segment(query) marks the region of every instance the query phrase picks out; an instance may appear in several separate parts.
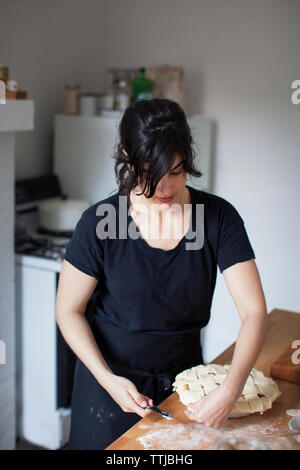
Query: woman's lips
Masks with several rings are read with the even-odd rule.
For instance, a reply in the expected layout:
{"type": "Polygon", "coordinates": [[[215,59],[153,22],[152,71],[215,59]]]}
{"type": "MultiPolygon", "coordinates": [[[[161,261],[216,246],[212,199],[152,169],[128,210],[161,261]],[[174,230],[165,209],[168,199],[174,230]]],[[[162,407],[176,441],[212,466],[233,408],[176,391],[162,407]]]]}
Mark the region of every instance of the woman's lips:
{"type": "Polygon", "coordinates": [[[164,203],[166,203],[171,202],[174,198],[174,196],[171,196],[167,198],[159,198],[158,196],[158,200],[164,203]]]}

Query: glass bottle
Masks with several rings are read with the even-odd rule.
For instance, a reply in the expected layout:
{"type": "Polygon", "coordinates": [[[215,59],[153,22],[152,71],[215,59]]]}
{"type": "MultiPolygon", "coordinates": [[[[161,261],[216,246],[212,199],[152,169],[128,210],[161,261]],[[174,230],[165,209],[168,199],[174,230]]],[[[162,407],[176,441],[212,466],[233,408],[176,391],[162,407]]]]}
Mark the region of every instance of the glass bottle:
{"type": "Polygon", "coordinates": [[[145,99],[149,99],[149,100],[153,98],[152,87],[153,89],[153,81],[149,78],[145,76],[146,69],[144,68],[140,68],[140,75],[136,78],[133,80],[132,87],[133,102],[140,101],[138,100],[145,99]]]}
{"type": "Polygon", "coordinates": [[[115,109],[122,110],[126,110],[127,108],[130,104],[131,99],[131,95],[127,82],[124,80],[120,80],[118,84],[118,89],[115,98],[115,109]]]}

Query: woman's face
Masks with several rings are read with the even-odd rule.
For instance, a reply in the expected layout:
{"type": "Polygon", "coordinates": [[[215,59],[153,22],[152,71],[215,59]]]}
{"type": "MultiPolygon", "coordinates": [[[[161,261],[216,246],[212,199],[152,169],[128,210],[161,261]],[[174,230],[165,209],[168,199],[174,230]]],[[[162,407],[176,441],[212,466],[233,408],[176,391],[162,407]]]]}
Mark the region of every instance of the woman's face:
{"type": "Polygon", "coordinates": [[[149,202],[159,204],[165,203],[171,205],[178,202],[182,199],[182,195],[185,188],[186,182],[186,174],[183,168],[183,160],[181,156],[177,154],[173,165],[170,171],[164,175],[158,183],[153,197],[149,199],[149,202]]]}
{"type": "MultiPolygon", "coordinates": [[[[147,198],[143,195],[139,196],[144,200],[141,202],[148,204],[159,204],[157,205],[166,204],[169,206],[176,203],[180,203],[182,199],[185,188],[186,182],[186,173],[183,167],[183,159],[178,153],[170,171],[164,175],[158,183],[156,187],[155,194],[151,198],[147,198]]],[[[143,179],[139,187],[135,189],[138,194],[143,187],[144,180],[143,179]]],[[[146,176],[148,164],[144,164],[144,172],[146,176]]]]}

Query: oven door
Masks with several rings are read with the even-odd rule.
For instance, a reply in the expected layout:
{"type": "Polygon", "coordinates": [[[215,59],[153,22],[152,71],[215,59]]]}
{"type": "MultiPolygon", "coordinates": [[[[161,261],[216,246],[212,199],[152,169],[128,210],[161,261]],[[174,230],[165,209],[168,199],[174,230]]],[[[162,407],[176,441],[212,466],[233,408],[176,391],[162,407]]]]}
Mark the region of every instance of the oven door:
{"type": "Polygon", "coordinates": [[[25,255],[16,255],[16,283],[17,347],[17,427],[19,436],[33,443],[49,449],[57,449],[68,443],[70,427],[70,409],[75,361],[75,356],[65,342],[57,327],[55,311],[58,280],[61,264],[56,261],[25,255]]]}

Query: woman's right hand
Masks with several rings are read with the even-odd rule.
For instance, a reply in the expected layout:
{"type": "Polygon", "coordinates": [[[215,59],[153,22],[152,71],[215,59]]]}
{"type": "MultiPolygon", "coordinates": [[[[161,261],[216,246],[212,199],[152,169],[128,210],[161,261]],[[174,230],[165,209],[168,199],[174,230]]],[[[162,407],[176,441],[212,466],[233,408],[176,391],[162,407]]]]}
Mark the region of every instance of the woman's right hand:
{"type": "Polygon", "coordinates": [[[139,393],[134,383],[124,377],[112,374],[110,374],[109,379],[104,382],[106,383],[102,385],[114,400],[121,408],[125,412],[131,413],[135,413],[142,417],[142,418],[148,415],[152,410],[143,409],[148,405],[153,406],[153,401],[148,397],[139,393]]]}

